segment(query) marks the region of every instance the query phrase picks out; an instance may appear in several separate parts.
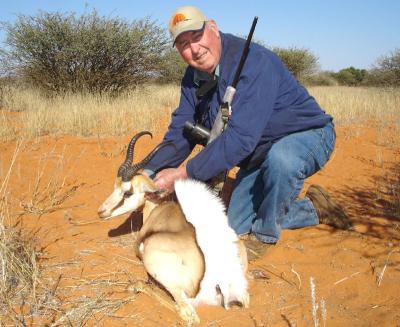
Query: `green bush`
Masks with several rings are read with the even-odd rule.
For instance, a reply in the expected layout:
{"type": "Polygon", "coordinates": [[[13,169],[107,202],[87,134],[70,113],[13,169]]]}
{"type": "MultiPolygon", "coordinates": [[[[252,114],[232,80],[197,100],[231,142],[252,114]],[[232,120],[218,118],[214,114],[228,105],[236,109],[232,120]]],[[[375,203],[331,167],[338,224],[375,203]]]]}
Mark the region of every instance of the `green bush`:
{"type": "Polygon", "coordinates": [[[271,50],[276,53],[281,59],[294,76],[299,80],[316,72],[318,67],[318,58],[307,49],[292,47],[287,49],[283,48],[276,47],[271,50]]]}
{"type": "Polygon", "coordinates": [[[35,16],[18,15],[15,24],[4,24],[7,35],[6,43],[8,60],[13,62],[13,73],[30,82],[35,86],[52,93],[77,92],[87,91],[93,93],[117,93],[135,85],[143,83],[159,75],[162,68],[162,57],[170,43],[166,36],[165,31],[148,19],[142,19],[129,23],[119,18],[100,17],[95,10],[90,13],[77,17],[73,14],[51,13],[41,12],[35,16]]]}
{"type": "Polygon", "coordinates": [[[334,73],[328,72],[319,72],[319,73],[307,76],[302,79],[302,81],[305,85],[310,86],[336,86],[338,85],[338,81],[334,78],[334,73]]]}
{"type": "Polygon", "coordinates": [[[366,76],[367,72],[365,69],[358,69],[351,66],[351,67],[346,68],[339,71],[338,73],[334,74],[334,76],[339,83],[340,85],[351,86],[357,86],[361,85],[366,76]]]}

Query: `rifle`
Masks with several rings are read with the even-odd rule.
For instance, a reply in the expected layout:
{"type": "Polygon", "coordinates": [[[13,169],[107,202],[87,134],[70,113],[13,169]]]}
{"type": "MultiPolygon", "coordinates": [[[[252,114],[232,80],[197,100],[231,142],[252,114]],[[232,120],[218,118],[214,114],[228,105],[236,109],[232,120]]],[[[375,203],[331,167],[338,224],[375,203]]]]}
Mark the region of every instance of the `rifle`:
{"type": "Polygon", "coordinates": [[[250,43],[258,20],[258,16],[254,17],[252,25],[244,47],[240,61],[235,74],[234,79],[231,85],[227,87],[226,91],[223,98],[223,101],[212,128],[210,134],[207,144],[211,143],[211,142],[221,134],[225,128],[229,118],[231,114],[231,106],[234,96],[236,92],[236,87],[240,77],[241,72],[248,54],[250,43]]]}

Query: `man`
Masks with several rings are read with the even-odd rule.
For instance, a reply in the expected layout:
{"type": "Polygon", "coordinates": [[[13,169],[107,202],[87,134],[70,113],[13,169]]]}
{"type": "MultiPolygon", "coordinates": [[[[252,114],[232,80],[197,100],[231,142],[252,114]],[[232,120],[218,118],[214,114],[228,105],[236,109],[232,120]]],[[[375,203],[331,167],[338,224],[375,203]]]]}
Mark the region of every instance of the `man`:
{"type": "Polygon", "coordinates": [[[196,143],[184,128],[185,122],[196,123],[211,129],[227,86],[232,82],[246,40],[220,32],[215,21],[207,19],[201,11],[193,7],[180,7],[172,16],[169,23],[169,30],[177,50],[188,65],[181,86],[181,96],[179,106],[173,114],[171,123],[163,141],[173,143],[175,147],[165,147],[146,165],[146,171],[150,174],[157,172],[154,181],[159,188],[173,193],[174,181],[181,178],[191,178],[206,181],[235,166],[241,167],[237,175],[228,210],[229,224],[240,235],[253,233],[258,240],[267,243],[276,243],[282,229],[292,229],[324,223],[337,228],[347,229],[351,226],[351,222],[341,208],[332,201],[325,190],[315,185],[310,187],[304,199],[297,199],[305,179],[321,169],[328,160],[334,148],[335,134],[332,118],[321,109],[315,100],[295,79],[275,54],[259,45],[252,43],[238,83],[232,105],[232,114],[223,133],[183,166],[178,167],[190,154],[196,143]]]}

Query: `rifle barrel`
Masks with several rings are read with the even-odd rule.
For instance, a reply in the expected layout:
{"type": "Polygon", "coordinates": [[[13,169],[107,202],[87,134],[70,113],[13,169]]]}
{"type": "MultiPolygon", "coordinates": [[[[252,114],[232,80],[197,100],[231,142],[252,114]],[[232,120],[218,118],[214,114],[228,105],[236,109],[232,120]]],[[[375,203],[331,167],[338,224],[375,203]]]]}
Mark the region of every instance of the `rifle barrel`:
{"type": "Polygon", "coordinates": [[[232,85],[235,89],[239,80],[242,68],[247,57],[248,52],[251,40],[258,20],[258,16],[254,17],[253,22],[244,47],[240,61],[237,69],[235,75],[232,85]]]}

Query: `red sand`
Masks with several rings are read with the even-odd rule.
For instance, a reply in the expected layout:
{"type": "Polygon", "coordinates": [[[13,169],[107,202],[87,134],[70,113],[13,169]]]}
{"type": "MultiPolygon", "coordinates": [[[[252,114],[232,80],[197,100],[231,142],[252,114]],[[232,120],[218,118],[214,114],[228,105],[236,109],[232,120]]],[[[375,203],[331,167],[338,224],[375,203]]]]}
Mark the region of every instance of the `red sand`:
{"type": "MultiPolygon", "coordinates": [[[[278,244],[269,248],[262,258],[250,263],[249,270],[251,303],[249,310],[235,307],[228,311],[218,307],[199,307],[198,312],[203,326],[316,326],[312,314],[311,279],[315,286],[315,300],[318,305],[317,316],[319,326],[400,326],[400,211],[400,195],[392,192],[399,192],[400,170],[400,151],[390,144],[390,130],[383,141],[374,128],[357,126],[339,127],[336,151],[325,169],[306,181],[305,190],[313,182],[325,187],[346,210],[355,224],[357,231],[338,231],[323,225],[292,231],[284,231],[278,244]],[[253,278],[261,275],[265,278],[253,278]]],[[[125,155],[123,146],[128,143],[130,137],[100,140],[65,137],[56,139],[44,137],[38,143],[32,142],[23,145],[13,168],[8,188],[11,207],[14,212],[21,211],[21,200],[29,204],[38,174],[43,169],[41,195],[47,180],[62,182],[65,177],[65,185],[56,198],[71,189],[70,195],[56,211],[42,215],[26,214],[22,217],[23,228],[35,231],[40,244],[44,247],[45,265],[64,263],[46,271],[55,279],[62,273],[61,286],[76,285],[78,279],[104,279],[111,275],[113,280],[146,279],[146,273],[133,251],[130,232],[138,226],[138,215],[124,216],[103,223],[97,217],[97,208],[111,192],[117,169],[125,155]]],[[[116,314],[120,316],[130,316],[130,319],[105,318],[101,324],[105,326],[186,326],[176,314],[162,306],[154,299],[145,294],[138,294],[135,299],[121,308],[116,314]]],[[[7,172],[15,146],[14,142],[0,143],[0,170],[2,181],[7,172]]],[[[140,159],[160,141],[160,136],[151,140],[145,136],[137,143],[136,156],[140,159]]],[[[134,295],[114,285],[109,287],[110,296],[123,298],[134,295]]],[[[93,285],[90,294],[83,294],[87,288],[81,288],[79,295],[93,296],[97,287],[93,285]]]]}

